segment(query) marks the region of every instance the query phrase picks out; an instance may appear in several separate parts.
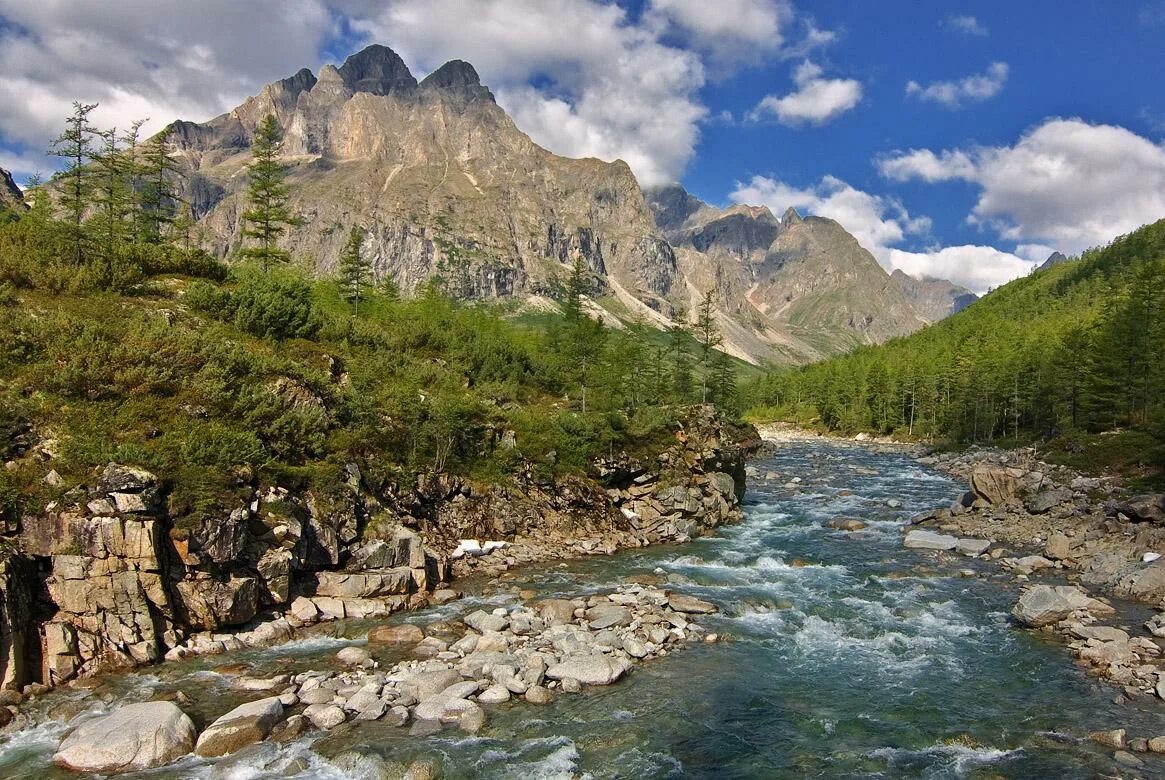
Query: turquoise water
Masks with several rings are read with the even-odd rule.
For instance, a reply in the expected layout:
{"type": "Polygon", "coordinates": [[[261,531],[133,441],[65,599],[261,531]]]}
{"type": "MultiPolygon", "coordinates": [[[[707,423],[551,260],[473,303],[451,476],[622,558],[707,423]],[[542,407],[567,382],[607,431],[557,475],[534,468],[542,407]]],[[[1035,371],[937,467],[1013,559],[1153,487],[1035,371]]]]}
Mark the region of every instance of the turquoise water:
{"type": "MultiPolygon", "coordinates": [[[[1115,705],[1116,689],[1088,679],[1057,642],[1014,628],[1006,615],[1016,597],[1013,582],[979,562],[940,559],[901,548],[899,527],[913,512],[950,502],[963,487],[901,455],[816,442],[785,445],[777,457],[755,465],[778,478],[750,480],[745,522],[693,543],[526,569],[459,603],[407,617],[419,624],[449,618],[484,605],[513,603],[519,588],[570,596],[611,588],[628,576],[661,570],[684,591],[718,603],[722,613],[703,622],[730,642],[689,647],[647,664],[616,685],[560,698],[547,708],[521,704],[491,708],[488,728],[473,738],[451,731],[427,738],[375,723],[289,746],[264,745],[216,764],[194,759],[136,777],[241,779],[291,777],[315,780],[346,777],[328,758],[353,749],[401,763],[422,756],[439,762],[447,778],[769,778],[776,777],[1081,778],[1121,774],[1108,751],[1078,740],[1089,731],[1124,726],[1137,736],[1165,735],[1165,705],[1149,699],[1115,705]],[[852,535],[823,526],[836,516],[859,517],[870,527],[852,535]],[[795,490],[783,486],[794,477],[802,479],[795,490]],[[979,576],[960,576],[969,567],[979,576]]],[[[247,663],[250,673],[325,667],[338,648],[360,640],[368,625],[331,626],[322,634],[279,647],[159,667],[137,675],[108,678],[74,709],[145,698],[180,688],[190,697],[195,718],[211,719],[234,703],[227,689],[230,674],[212,671],[224,663],[247,663]]],[[[55,777],[48,760],[62,725],[52,723],[22,732],[0,744],[0,777],[55,777]]],[[[1165,761],[1144,755],[1146,768],[1122,776],[1165,776],[1165,761]]],[[[55,693],[42,707],[63,706],[55,693]]]]}

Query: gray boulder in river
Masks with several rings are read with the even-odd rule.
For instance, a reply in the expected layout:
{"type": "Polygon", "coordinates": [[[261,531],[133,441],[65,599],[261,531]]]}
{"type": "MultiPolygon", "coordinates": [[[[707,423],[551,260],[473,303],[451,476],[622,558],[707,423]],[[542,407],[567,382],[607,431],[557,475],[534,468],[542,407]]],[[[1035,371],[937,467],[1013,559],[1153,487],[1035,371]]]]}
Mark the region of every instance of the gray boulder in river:
{"type": "Polygon", "coordinates": [[[172,702],[159,701],[127,705],[107,715],[85,721],[66,736],[53,758],[55,764],[77,771],[103,773],[138,771],[165,765],[190,752],[195,744],[195,728],[189,717],[172,702]]]}

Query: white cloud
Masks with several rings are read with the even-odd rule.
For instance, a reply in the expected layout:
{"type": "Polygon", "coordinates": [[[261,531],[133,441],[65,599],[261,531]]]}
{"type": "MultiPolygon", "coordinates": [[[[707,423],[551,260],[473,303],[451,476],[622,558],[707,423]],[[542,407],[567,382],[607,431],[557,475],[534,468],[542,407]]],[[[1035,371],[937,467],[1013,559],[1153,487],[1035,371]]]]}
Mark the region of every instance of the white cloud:
{"type": "MultiPolygon", "coordinates": [[[[8,24],[0,28],[0,125],[0,136],[10,145],[24,145],[26,164],[31,164],[61,128],[74,100],[102,104],[91,117],[98,125],[126,127],[135,119],[149,117],[148,131],[156,130],[176,117],[206,119],[232,107],[264,83],[316,61],[321,43],[332,33],[334,22],[323,0],[256,0],[244,3],[226,0],[190,3],[125,0],[115,3],[78,3],[65,0],[0,0],[0,15],[8,24]]],[[[46,170],[52,163],[46,159],[35,166],[46,170]]]]}
{"type": "Polygon", "coordinates": [[[973,15],[952,15],[946,21],[947,25],[951,28],[968,35],[979,36],[987,36],[989,33],[988,29],[973,15]]]}
{"type": "Polygon", "coordinates": [[[975,165],[970,156],[962,151],[945,151],[938,155],[926,148],[884,157],[877,160],[877,167],[884,177],[899,181],[919,179],[930,183],[960,178],[965,179],[974,176],[975,165]]]}
{"type": "Polygon", "coordinates": [[[719,0],[715,3],[709,3],[705,0],[652,0],[644,15],[646,25],[662,32],[677,34],[690,45],[711,55],[717,65],[754,62],[764,53],[778,50],[784,42],[784,27],[793,17],[792,8],[786,0],[719,0]]]}
{"type": "Polygon", "coordinates": [[[946,151],[936,155],[928,150],[913,150],[878,161],[882,174],[900,180],[915,178],[931,181],[959,178],[978,184],[981,192],[969,220],[996,229],[1003,238],[1021,243],[1053,246],[1072,254],[1108,241],[1165,215],[1165,144],[1158,144],[1118,126],[1089,124],[1080,119],[1052,118],[1026,132],[1013,146],[977,148],[969,151],[946,151]]]}
{"type": "Polygon", "coordinates": [[[967,102],[981,102],[997,95],[1005,84],[1010,70],[1006,62],[992,62],[985,73],[969,76],[957,81],[940,81],[924,86],[915,81],[908,82],[906,86],[906,94],[927,102],[934,102],[951,109],[957,109],[967,102]]]}
{"type": "Polygon", "coordinates": [[[825,176],[817,186],[798,188],[768,177],[755,176],[747,183],[739,183],[730,196],[733,201],[767,206],[778,215],[791,206],[801,213],[834,219],[856,238],[886,270],[900,269],[912,275],[948,279],[979,293],[1028,272],[1032,265],[1018,256],[987,246],[937,247],[918,252],[906,251],[896,246],[911,237],[925,237],[932,227],[929,218],[912,216],[897,200],[861,191],[834,176],[825,176]]]}
{"type": "Polygon", "coordinates": [[[806,124],[821,125],[852,109],[860,102],[863,90],[860,82],[853,79],[828,79],[823,77],[823,68],[807,60],[795,69],[793,77],[796,91],[780,97],[773,95],[764,97],[748,116],[755,121],[772,115],[785,125],[796,126],[806,124]]]}

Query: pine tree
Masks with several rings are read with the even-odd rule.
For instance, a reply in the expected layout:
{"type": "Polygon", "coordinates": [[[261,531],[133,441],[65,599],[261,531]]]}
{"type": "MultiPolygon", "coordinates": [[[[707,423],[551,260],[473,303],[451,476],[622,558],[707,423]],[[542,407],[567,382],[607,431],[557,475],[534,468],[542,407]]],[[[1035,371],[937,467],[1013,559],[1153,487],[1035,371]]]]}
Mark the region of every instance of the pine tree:
{"type": "Polygon", "coordinates": [[[72,115],[68,118],[65,131],[53,141],[49,154],[65,158],[67,162],[65,169],[57,174],[57,178],[67,182],[64,192],[64,204],[72,223],[72,242],[74,246],[74,263],[79,266],[84,260],[84,235],[82,224],[88,203],[88,179],[85,169],[93,150],[91,142],[96,129],[90,124],[88,116],[99,104],[85,104],[74,102],[72,115]]]}
{"type": "Polygon", "coordinates": [[[398,285],[391,275],[386,273],[382,279],[379,286],[379,291],[386,301],[395,302],[400,301],[400,290],[398,285]]]}
{"type": "Polygon", "coordinates": [[[670,385],[672,394],[679,403],[690,403],[693,393],[693,384],[691,357],[687,349],[687,341],[689,337],[686,330],[681,326],[674,326],[669,331],[669,351],[672,357],[672,368],[670,385]]]}
{"type": "Polygon", "coordinates": [[[93,202],[97,210],[97,217],[106,266],[111,268],[119,249],[123,245],[127,229],[126,216],[130,201],[127,185],[127,160],[122,153],[116,128],[96,133],[102,142],[100,148],[93,156],[94,169],[93,202]]]}
{"type": "Polygon", "coordinates": [[[362,298],[365,298],[371,276],[371,265],[362,253],[364,233],[360,228],[353,227],[347,244],[341,256],[338,270],[341,292],[345,299],[353,304],[355,316],[359,316],[359,304],[362,298]]]}
{"type": "Polygon", "coordinates": [[[178,211],[177,206],[178,198],[171,177],[178,167],[168,155],[167,145],[171,129],[169,127],[146,141],[142,154],[142,181],[138,199],[142,222],[141,228],[144,240],[152,244],[162,244],[166,227],[174,223],[178,211]]]}
{"type": "Polygon", "coordinates": [[[708,395],[708,385],[711,369],[712,351],[724,341],[715,320],[715,290],[709,289],[705,294],[699,307],[694,332],[700,348],[701,386],[701,403],[707,403],[708,395]]]}
{"type": "Polygon", "coordinates": [[[290,253],[277,247],[276,243],[287,227],[301,224],[300,220],[290,214],[288,207],[290,190],[284,182],[286,171],[280,160],[282,141],[281,131],[275,117],[269,114],[263,120],[257,130],[252,146],[253,159],[248,168],[250,179],[248,190],[250,208],[243,213],[243,219],[249,226],[244,229],[244,236],[258,240],[258,246],[246,248],[243,252],[244,257],[259,261],[265,273],[271,264],[289,262],[290,253]]]}
{"type": "Polygon", "coordinates": [[[582,258],[578,257],[574,261],[571,272],[564,289],[564,301],[563,308],[564,316],[568,323],[575,322],[583,316],[582,305],[582,297],[587,289],[586,268],[582,258]]]}
{"type": "Polygon", "coordinates": [[[145,170],[141,156],[140,132],[147,119],[140,119],[132,122],[130,128],[120,138],[124,151],[124,173],[128,190],[127,217],[130,223],[130,242],[136,249],[143,232],[143,224],[140,194],[142,190],[142,180],[145,170]]]}

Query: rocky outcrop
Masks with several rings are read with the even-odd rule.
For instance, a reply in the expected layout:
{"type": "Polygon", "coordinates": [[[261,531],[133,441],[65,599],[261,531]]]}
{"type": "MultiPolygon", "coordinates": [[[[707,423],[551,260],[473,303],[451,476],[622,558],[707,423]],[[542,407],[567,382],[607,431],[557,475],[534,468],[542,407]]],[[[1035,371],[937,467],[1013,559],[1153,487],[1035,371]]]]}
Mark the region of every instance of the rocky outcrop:
{"type": "Polygon", "coordinates": [[[19,213],[25,211],[26,207],[23,194],[7,170],[0,169],[0,219],[6,211],[19,213]]]}
{"type": "Polygon", "coordinates": [[[898,268],[891,273],[891,278],[912,304],[916,312],[926,321],[932,323],[958,312],[965,308],[978,299],[976,294],[947,280],[926,277],[916,278],[905,273],[898,268]]]}
{"type": "Polygon", "coordinates": [[[195,728],[190,718],[171,702],[160,701],[124,706],[107,715],[85,721],[72,730],[62,742],[53,758],[54,763],[75,771],[108,774],[144,770],[165,765],[190,752],[195,743],[195,728]]]}

